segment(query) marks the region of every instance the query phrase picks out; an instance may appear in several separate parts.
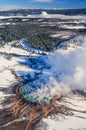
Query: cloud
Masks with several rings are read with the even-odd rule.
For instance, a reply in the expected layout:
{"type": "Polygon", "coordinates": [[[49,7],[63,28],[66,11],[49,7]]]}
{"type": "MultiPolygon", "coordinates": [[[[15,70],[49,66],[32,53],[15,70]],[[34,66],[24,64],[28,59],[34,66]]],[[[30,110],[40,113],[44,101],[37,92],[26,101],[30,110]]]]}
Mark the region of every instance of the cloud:
{"type": "Polygon", "coordinates": [[[31,0],[34,2],[52,2],[54,0],[31,0]]]}

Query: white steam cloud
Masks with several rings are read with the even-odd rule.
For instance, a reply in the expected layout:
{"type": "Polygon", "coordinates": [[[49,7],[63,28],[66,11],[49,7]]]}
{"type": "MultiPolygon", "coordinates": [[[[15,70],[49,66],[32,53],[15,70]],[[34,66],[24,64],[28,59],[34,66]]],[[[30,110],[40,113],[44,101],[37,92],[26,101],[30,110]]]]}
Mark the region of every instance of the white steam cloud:
{"type": "MultiPolygon", "coordinates": [[[[47,56],[42,56],[37,59],[36,58],[35,67],[33,68],[38,69],[37,65],[41,67],[43,67],[44,65],[44,68],[39,76],[40,77],[35,78],[35,80],[30,83],[29,84],[22,87],[22,91],[25,95],[26,92],[25,99],[26,97],[28,101],[30,97],[31,97],[33,101],[39,101],[39,102],[43,100],[50,100],[53,96],[58,95],[58,94],[63,95],[67,94],[71,90],[86,90],[86,53],[85,42],[84,44],[83,42],[81,47],[80,42],[80,41],[82,41],[81,37],[78,37],[78,41],[79,40],[78,42],[76,37],[77,44],[76,42],[77,46],[76,48],[76,44],[73,48],[68,47],[70,48],[67,50],[58,50],[51,54],[47,56]],[[47,66],[51,67],[47,69],[46,65],[47,66]],[[78,44],[79,42],[79,46],[78,44]]],[[[84,43],[86,40],[86,39],[84,36],[84,43]]],[[[71,43],[74,44],[76,43],[71,43]]]]}
{"type": "Polygon", "coordinates": [[[86,72],[85,74],[86,70],[86,49],[75,49],[77,50],[73,50],[73,51],[66,54],[62,54],[56,53],[51,57],[50,58],[49,64],[50,63],[52,62],[52,67],[53,65],[52,71],[55,73],[60,74],[59,77],[61,81],[62,82],[66,84],[71,88],[80,89],[82,90],[83,88],[85,91],[86,87],[86,72]],[[55,63],[54,61],[53,59],[55,59],[55,63]]]}
{"type": "MultiPolygon", "coordinates": [[[[25,52],[27,55],[31,53],[32,52],[26,52],[27,49],[23,52],[23,50],[18,48],[15,48],[11,46],[11,49],[9,49],[11,44],[7,45],[6,44],[4,48],[1,48],[0,52],[5,52],[10,54],[11,53],[15,52],[15,53],[20,55],[21,53],[21,56],[17,57],[18,58],[12,57],[11,60],[6,60],[5,58],[7,68],[9,68],[9,66],[16,71],[17,75],[22,77],[26,80],[29,80],[29,82],[23,86],[22,86],[20,90],[24,95],[24,97],[28,100],[41,102],[42,101],[49,101],[53,96],[58,95],[62,95],[69,94],[67,93],[71,91],[69,90],[77,90],[77,89],[81,90],[86,91],[86,36],[82,35],[84,36],[79,36],[67,42],[63,43],[63,45],[67,46],[66,49],[62,49],[64,48],[59,49],[54,52],[49,54],[50,55],[41,55],[41,56],[33,54],[33,56],[29,58],[29,57],[26,56],[22,57],[23,53],[25,56],[25,52]]],[[[4,71],[1,71],[2,76],[2,80],[3,79],[9,82],[9,75],[6,75],[6,78],[4,78],[4,71]]],[[[3,64],[5,67],[4,59],[3,61],[4,57],[1,57],[1,70],[3,70],[3,64]]],[[[34,48],[36,53],[36,51],[39,51],[34,48]]],[[[29,48],[29,46],[27,47],[25,48],[29,48]]],[[[12,81],[13,83],[13,78],[12,81]]]]}

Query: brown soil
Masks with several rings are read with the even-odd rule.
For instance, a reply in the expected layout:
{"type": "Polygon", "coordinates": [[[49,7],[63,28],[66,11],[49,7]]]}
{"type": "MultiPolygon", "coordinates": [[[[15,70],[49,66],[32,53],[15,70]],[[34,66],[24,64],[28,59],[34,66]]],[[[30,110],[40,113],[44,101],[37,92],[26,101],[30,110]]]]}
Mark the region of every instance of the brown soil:
{"type": "MultiPolygon", "coordinates": [[[[16,87],[15,96],[11,97],[7,99],[6,100],[3,104],[3,105],[5,104],[14,103],[12,106],[7,109],[1,110],[0,113],[0,130],[35,130],[35,125],[44,117],[46,117],[51,114],[55,114],[60,113],[68,115],[69,114],[74,114],[71,112],[75,111],[79,111],[77,110],[75,110],[63,105],[57,104],[56,101],[61,99],[62,97],[62,95],[58,95],[53,97],[53,98],[50,102],[50,103],[35,104],[30,102],[25,101],[25,99],[23,99],[21,93],[20,95],[18,88],[21,86],[17,85],[16,87]],[[25,120],[21,121],[17,119],[20,119],[22,117],[25,117],[25,120]],[[5,125],[10,122],[12,123],[8,124],[10,125],[4,126],[5,125]]],[[[84,111],[81,111],[79,112],[83,112],[84,111]]],[[[85,113],[86,113],[86,111],[84,112],[85,113]]]]}

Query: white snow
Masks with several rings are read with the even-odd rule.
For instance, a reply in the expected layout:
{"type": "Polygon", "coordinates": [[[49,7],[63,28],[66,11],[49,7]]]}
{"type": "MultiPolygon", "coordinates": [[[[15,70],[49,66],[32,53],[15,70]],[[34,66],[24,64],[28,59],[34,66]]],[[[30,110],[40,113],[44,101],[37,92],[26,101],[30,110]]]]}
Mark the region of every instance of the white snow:
{"type": "Polygon", "coordinates": [[[62,105],[61,104],[71,108],[72,109],[78,110],[78,113],[77,111],[70,111],[64,112],[68,115],[60,114],[52,114],[51,116],[47,116],[49,117],[43,119],[37,124],[36,129],[37,130],[45,129],[46,130],[86,130],[86,113],[80,112],[81,111],[85,111],[86,109],[86,100],[84,100],[83,96],[71,94],[70,92],[70,95],[62,100],[57,102],[57,104],[58,104],[62,105]],[[72,112],[72,114],[70,113],[72,112]]]}
{"type": "Polygon", "coordinates": [[[47,125],[47,130],[85,130],[86,128],[86,124],[84,120],[86,120],[86,119],[78,118],[71,116],[65,116],[63,119],[62,115],[57,115],[59,116],[57,120],[57,122],[54,118],[53,120],[51,119],[43,119],[43,120],[48,126],[47,125]]]}
{"type": "Polygon", "coordinates": [[[30,20],[28,19],[22,19],[23,22],[26,21],[30,20]]]}
{"type": "Polygon", "coordinates": [[[42,14],[31,15],[27,15],[28,18],[52,18],[65,19],[78,19],[78,20],[82,19],[86,20],[86,16],[85,15],[81,16],[83,15],[76,15],[72,16],[68,15],[56,14],[48,14],[48,13],[44,11],[45,12],[40,13],[42,14]]]}
{"type": "MultiPolygon", "coordinates": [[[[57,37],[60,38],[67,38],[71,36],[72,34],[70,31],[64,32],[66,31],[60,31],[62,32],[58,31],[60,32],[50,35],[50,37],[57,38],[57,37]]],[[[73,34],[73,35],[74,35],[75,34],[73,34]]]]}
{"type": "MultiPolygon", "coordinates": [[[[76,37],[77,41],[76,39],[77,44],[76,48],[72,48],[71,50],[71,46],[65,50],[57,50],[49,55],[43,56],[36,58],[34,56],[34,59],[31,64],[30,60],[28,63],[25,59],[24,64],[29,64],[27,65],[32,64],[32,67],[31,67],[34,72],[42,70],[42,74],[41,72],[39,79],[37,76],[34,81],[29,84],[28,84],[23,87],[22,88],[24,92],[25,94],[26,92],[26,97],[28,97],[30,96],[34,98],[32,99],[36,99],[36,97],[39,101],[39,102],[46,97],[47,99],[48,100],[49,100],[55,95],[59,94],[64,95],[68,93],[70,92],[68,91],[75,89],[73,90],[79,89],[85,91],[86,91],[86,85],[85,87],[86,81],[86,72],[85,74],[86,68],[86,57],[85,59],[86,53],[86,49],[84,46],[85,43],[80,47],[78,43],[79,43],[78,39],[76,37]],[[35,88],[36,90],[30,93],[28,92],[29,90],[30,92],[30,86],[32,90],[33,89],[35,88]],[[48,70],[47,67],[47,66],[49,66],[48,70]],[[27,92],[26,90],[28,89],[28,91],[27,92]],[[82,58],[83,56],[83,60],[82,58]],[[40,85],[40,89],[39,87],[40,85]],[[29,93],[29,95],[27,94],[29,93]],[[32,87],[33,86],[35,87],[32,87]]],[[[26,42],[24,39],[23,45],[27,48],[30,47],[27,45],[26,47],[26,42]]],[[[82,40],[83,38],[85,42],[84,36],[82,36],[82,40]]],[[[73,44],[75,43],[70,43],[73,44]]]]}
{"type": "Polygon", "coordinates": [[[12,23],[7,22],[9,23],[0,23],[0,26],[4,25],[8,25],[12,23]]]}
{"type": "Polygon", "coordinates": [[[86,27],[84,26],[78,25],[74,26],[66,25],[60,25],[61,28],[74,29],[85,29],[86,27]]]}
{"type": "Polygon", "coordinates": [[[54,18],[63,19],[67,19],[65,20],[69,19],[74,20],[72,19],[76,20],[74,19],[79,20],[83,20],[85,23],[86,19],[86,15],[76,15],[72,16],[68,15],[56,14],[49,14],[45,11],[44,10],[41,14],[37,14],[31,15],[30,14],[26,16],[24,16],[20,15],[20,14],[16,16],[11,16],[13,15],[9,16],[0,16],[0,19],[6,19],[19,18],[25,19],[28,18],[54,18]]]}
{"type": "MultiPolygon", "coordinates": [[[[84,35],[77,37],[67,42],[65,42],[65,47],[66,45],[67,49],[61,48],[47,55],[41,55],[41,56],[36,53],[37,49],[33,48],[29,48],[31,47],[23,40],[23,42],[17,41],[18,43],[16,44],[21,44],[21,47],[25,48],[23,49],[19,47],[13,47],[12,44],[14,43],[10,43],[0,48],[0,89],[5,88],[9,88],[9,86],[16,82],[17,82],[15,77],[11,72],[11,70],[14,70],[16,74],[26,80],[29,78],[32,80],[27,83],[27,84],[23,86],[25,93],[26,93],[25,98],[32,96],[34,100],[35,98],[40,101],[44,98],[46,97],[47,102],[48,101],[55,95],[61,94],[61,95],[65,96],[71,92],[71,90],[75,90],[78,89],[84,91],[86,91],[86,35],[84,35]],[[35,51],[34,55],[33,53],[31,54],[29,50],[33,50],[35,51]],[[35,91],[30,91],[30,90],[34,90],[35,91]],[[28,96],[28,92],[30,92],[29,94],[28,96]],[[32,57],[29,56],[31,55],[32,57]],[[10,56],[9,58],[7,57],[10,56]]],[[[66,116],[62,119],[62,115],[58,115],[58,119],[57,121],[48,117],[43,119],[44,122],[47,123],[47,130],[66,130],[77,129],[75,130],[82,129],[86,129],[86,117],[85,113],[84,115],[80,113],[74,113],[75,116],[66,116]],[[75,117],[78,116],[77,115],[85,117],[83,118],[75,117]],[[78,126],[77,124],[78,121],[78,126]]],[[[79,110],[86,110],[86,100],[83,99],[85,98],[78,97],[74,97],[73,95],[73,98],[66,98],[62,103],[64,104],[66,100],[66,102],[65,106],[66,105],[79,110]],[[69,104],[67,102],[70,102],[74,104],[72,106],[69,104]]],[[[1,89],[0,94],[0,101],[2,101],[5,96],[9,96],[9,94],[6,95],[1,89]]]]}
{"type": "MultiPolygon", "coordinates": [[[[28,52],[26,52],[22,49],[16,48],[18,47],[14,48],[16,47],[11,47],[11,44],[14,42],[10,43],[9,44],[4,46],[4,49],[2,46],[0,49],[0,102],[7,96],[10,96],[10,93],[6,94],[8,93],[4,93],[3,89],[11,89],[8,87],[17,82],[16,78],[15,77],[12,73],[11,70],[17,71],[22,70],[22,72],[26,70],[27,72],[31,70],[32,69],[27,68],[29,67],[24,66],[20,67],[20,64],[17,62],[21,59],[20,58],[13,56],[12,55],[11,59],[7,58],[9,54],[10,55],[14,53],[15,54],[21,55],[19,57],[23,55],[28,56],[28,52]]],[[[0,104],[0,108],[2,108],[2,105],[0,104]]]]}
{"type": "MultiPolygon", "coordinates": [[[[21,45],[27,50],[28,48],[28,52],[22,49],[16,47],[12,47],[11,44],[7,45],[0,49],[0,52],[9,54],[13,54],[13,51],[17,56],[17,54],[20,56],[15,57],[15,55],[12,56],[10,60],[5,58],[6,57],[1,56],[1,60],[0,58],[1,63],[0,68],[2,72],[1,73],[2,77],[1,82],[3,79],[3,78],[5,79],[4,75],[8,75],[6,77],[8,80],[10,75],[7,70],[12,69],[16,72],[17,75],[26,79],[28,79],[28,73],[31,79],[31,76],[32,78],[35,72],[36,72],[40,73],[40,77],[38,78],[37,76],[35,79],[31,84],[32,87],[34,84],[37,90],[30,94],[35,98],[35,97],[39,97],[37,98],[41,99],[47,96],[47,99],[51,99],[54,95],[60,94],[65,95],[67,92],[68,94],[70,90],[74,89],[78,89],[86,91],[86,85],[85,87],[86,81],[86,72],[85,74],[86,68],[86,50],[85,43],[80,47],[78,48],[79,45],[77,44],[79,43],[78,38],[76,38],[77,46],[76,48],[71,48],[71,46],[68,47],[67,50],[62,50],[64,49],[57,50],[49,55],[42,56],[38,56],[38,58],[37,59],[35,54],[34,57],[33,55],[34,59],[33,61],[30,61],[28,55],[30,54],[29,49],[32,51],[34,50],[36,54],[36,51],[39,51],[34,48],[31,48],[30,47],[24,39],[21,43],[21,45]],[[2,71],[5,66],[6,70],[6,72],[2,71]],[[42,68],[42,72],[41,74],[40,71],[42,68]],[[40,90],[38,87],[36,86],[40,86],[40,90]],[[3,74],[6,73],[7,71],[7,74],[3,74]],[[83,60],[82,58],[83,56],[83,60]],[[53,89],[52,87],[53,85],[53,89]],[[43,96],[40,96],[41,95],[43,96]]],[[[81,39],[85,40],[84,36],[82,36],[81,39]]],[[[4,84],[7,84],[5,81],[4,82],[4,84]]],[[[1,84],[0,84],[1,87],[3,85],[1,84]]],[[[11,76],[10,80],[12,78],[11,76]]],[[[73,44],[75,43],[70,43],[73,44]]],[[[2,81],[1,83],[3,83],[2,81]]],[[[9,83],[9,80],[8,81],[9,83]]]]}

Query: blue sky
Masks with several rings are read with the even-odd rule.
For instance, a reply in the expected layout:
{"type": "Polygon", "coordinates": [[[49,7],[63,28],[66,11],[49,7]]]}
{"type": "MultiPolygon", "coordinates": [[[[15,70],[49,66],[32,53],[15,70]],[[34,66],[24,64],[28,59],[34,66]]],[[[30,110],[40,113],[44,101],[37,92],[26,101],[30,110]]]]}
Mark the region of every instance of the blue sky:
{"type": "Polygon", "coordinates": [[[15,8],[86,8],[86,0],[0,0],[0,8],[6,9],[6,8],[10,9],[15,8]]]}

